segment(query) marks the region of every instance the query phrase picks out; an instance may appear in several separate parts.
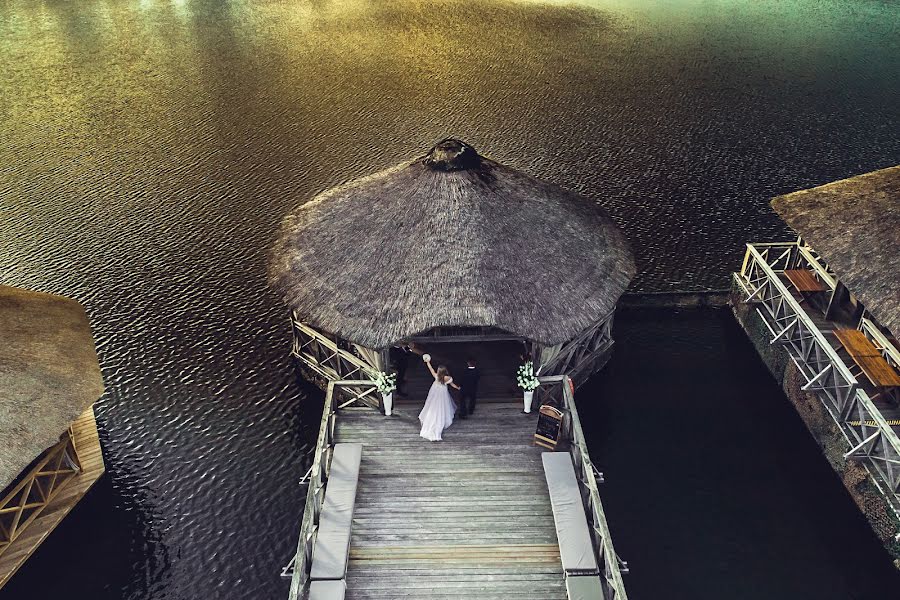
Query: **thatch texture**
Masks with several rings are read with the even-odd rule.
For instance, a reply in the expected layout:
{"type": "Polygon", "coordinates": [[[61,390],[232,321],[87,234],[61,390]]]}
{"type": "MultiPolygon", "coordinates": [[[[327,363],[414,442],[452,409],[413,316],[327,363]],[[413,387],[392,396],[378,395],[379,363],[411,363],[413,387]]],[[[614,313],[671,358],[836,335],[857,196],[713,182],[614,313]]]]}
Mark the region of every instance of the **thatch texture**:
{"type": "Polygon", "coordinates": [[[456,140],[444,140],[423,157],[324,192],[286,218],[273,252],[269,278],[288,304],[310,325],[370,348],[383,348],[398,340],[440,326],[493,326],[547,345],[566,341],[611,311],[636,271],[626,238],[601,208],[587,199],[478,155],[472,148],[456,140]]]}
{"type": "Polygon", "coordinates": [[[849,290],[857,296],[880,323],[889,328],[895,336],[900,336],[900,225],[900,165],[774,198],[771,204],[781,217],[819,253],[849,290]]]}
{"type": "Polygon", "coordinates": [[[46,449],[55,444],[73,421],[102,394],[104,389],[94,344],[85,312],[78,302],[63,297],[0,286],[0,407],[0,491],[11,483],[25,467],[46,449]]]}

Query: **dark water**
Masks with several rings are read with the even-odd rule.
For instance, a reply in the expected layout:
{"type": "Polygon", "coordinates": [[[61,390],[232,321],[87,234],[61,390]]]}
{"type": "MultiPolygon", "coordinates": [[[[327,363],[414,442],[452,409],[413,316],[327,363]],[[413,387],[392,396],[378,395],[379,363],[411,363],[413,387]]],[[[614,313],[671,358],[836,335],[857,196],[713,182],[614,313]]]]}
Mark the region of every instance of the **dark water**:
{"type": "MultiPolygon", "coordinates": [[[[286,588],[276,575],[293,550],[302,496],[303,457],[317,425],[317,396],[293,380],[286,355],[289,333],[283,309],[264,284],[265,256],[282,214],[320,190],[421,152],[442,135],[457,134],[496,158],[590,195],[609,209],[633,242],[643,270],[635,290],[720,288],[739,259],[744,240],[782,237],[786,232],[767,206],[769,196],[900,162],[899,8],[892,2],[784,1],[601,1],[589,4],[518,2],[263,2],[215,0],[0,1],[0,282],[70,295],[88,305],[108,388],[97,409],[108,474],[4,591],[1,598],[44,598],[67,591],[69,597],[107,599],[279,598],[286,588]]],[[[607,488],[617,534],[638,575],[629,578],[636,599],[660,574],[693,557],[691,576],[712,572],[721,586],[746,576],[736,543],[701,565],[709,540],[674,531],[672,540],[641,557],[626,546],[644,532],[633,524],[660,518],[653,507],[616,500],[630,489],[623,477],[607,488]]],[[[838,553],[837,543],[800,537],[784,563],[772,559],[774,574],[752,571],[777,592],[756,597],[798,597],[783,564],[814,581],[823,545],[838,553]]],[[[848,502],[822,502],[828,522],[858,533],[846,555],[870,556],[874,544],[848,502]]],[[[812,448],[802,472],[808,494],[835,494],[833,477],[812,448]]],[[[775,470],[775,491],[736,504],[751,518],[760,502],[774,503],[796,473],[775,470]]],[[[836,565],[834,575],[880,581],[881,561],[836,565]]],[[[665,505],[681,504],[697,492],[697,480],[671,478],[665,505]]],[[[778,457],[727,447],[749,469],[775,468],[778,457]]],[[[649,414],[629,436],[668,433],[669,422],[649,414]]],[[[777,418],[751,411],[742,427],[764,432],[777,418]]],[[[611,466],[615,457],[599,418],[597,445],[611,466]]],[[[670,318],[675,343],[701,335],[670,318]]],[[[712,354],[747,351],[739,337],[724,348],[706,344],[712,354]]],[[[780,519],[756,522],[758,536],[774,535],[780,519]]],[[[619,451],[624,468],[637,475],[645,464],[619,451]]],[[[735,393],[731,378],[717,378],[720,395],[735,393]]],[[[784,518],[800,520],[810,507],[794,505],[784,518]]],[[[829,590],[849,599],[851,586],[835,584],[829,590]]],[[[689,459],[703,465],[711,453],[697,452],[689,459]]],[[[706,492],[732,497],[724,485],[706,492]]]]}
{"type": "Polygon", "coordinates": [[[616,323],[616,353],[604,371],[578,391],[579,412],[590,427],[592,458],[607,479],[601,490],[617,551],[632,567],[625,581],[632,600],[665,598],[750,600],[765,599],[875,599],[896,597],[900,576],[800,419],[744,336],[728,309],[699,311],[647,310],[624,312],[616,323]]]}

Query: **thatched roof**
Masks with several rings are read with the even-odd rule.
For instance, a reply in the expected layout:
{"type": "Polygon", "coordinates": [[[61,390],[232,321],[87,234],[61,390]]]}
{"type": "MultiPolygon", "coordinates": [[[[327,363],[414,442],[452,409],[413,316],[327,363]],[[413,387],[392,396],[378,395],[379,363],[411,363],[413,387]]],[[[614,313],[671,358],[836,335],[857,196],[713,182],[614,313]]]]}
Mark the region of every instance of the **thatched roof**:
{"type": "Polygon", "coordinates": [[[59,296],[0,286],[0,413],[0,491],[7,486],[40,454],[58,441],[60,436],[77,417],[102,394],[104,389],[94,344],[85,312],[78,302],[59,296]]]}
{"type": "Polygon", "coordinates": [[[900,165],[774,198],[772,205],[782,218],[820,254],[848,289],[855,294],[880,323],[889,328],[895,336],[900,336],[900,270],[897,265],[900,258],[900,165]]]}
{"type": "Polygon", "coordinates": [[[287,217],[275,246],[269,278],[291,308],[313,326],[371,348],[379,348],[437,326],[491,326],[549,345],[570,339],[611,311],[634,274],[634,263],[626,239],[601,208],[589,200],[478,155],[472,147],[456,140],[443,140],[425,156],[322,193],[287,217]]]}
{"type": "Polygon", "coordinates": [[[571,338],[612,310],[636,272],[626,239],[604,211],[592,201],[478,155],[473,148],[456,140],[443,140],[425,156],[322,193],[287,217],[275,246],[269,278],[289,306],[313,326],[370,348],[379,348],[437,326],[491,326],[549,345],[571,338]]]}

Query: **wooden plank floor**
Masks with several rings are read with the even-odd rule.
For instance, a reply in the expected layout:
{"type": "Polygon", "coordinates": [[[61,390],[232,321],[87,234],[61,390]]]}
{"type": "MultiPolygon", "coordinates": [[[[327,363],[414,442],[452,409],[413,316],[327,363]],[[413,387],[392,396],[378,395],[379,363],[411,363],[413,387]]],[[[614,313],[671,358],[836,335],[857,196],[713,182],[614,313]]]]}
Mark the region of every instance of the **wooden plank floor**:
{"type": "MultiPolygon", "coordinates": [[[[348,600],[477,598],[484,600],[539,598],[543,600],[566,599],[566,593],[552,513],[540,458],[541,450],[531,444],[537,414],[523,415],[520,402],[480,405],[475,416],[455,422],[444,434],[443,442],[428,442],[418,436],[418,425],[401,418],[383,416],[369,409],[345,409],[339,414],[335,441],[363,443],[362,464],[354,516],[348,575],[348,600]]],[[[417,409],[404,405],[403,412],[416,416],[417,409]]]]}
{"type": "MultiPolygon", "coordinates": [[[[2,588],[27,559],[87,492],[105,471],[93,408],[89,407],[72,425],[76,447],[82,466],[82,471],[65,484],[42,512],[0,557],[0,588],[2,588]]],[[[72,548],[72,552],[77,552],[78,548],[72,548]]]]}

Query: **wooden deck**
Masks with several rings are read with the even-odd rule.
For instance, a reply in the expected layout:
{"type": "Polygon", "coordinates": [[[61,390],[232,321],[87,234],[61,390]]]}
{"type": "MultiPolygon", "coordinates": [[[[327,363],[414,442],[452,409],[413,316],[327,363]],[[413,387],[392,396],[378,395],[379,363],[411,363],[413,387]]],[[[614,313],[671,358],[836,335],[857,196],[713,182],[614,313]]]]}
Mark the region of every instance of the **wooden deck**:
{"type": "Polygon", "coordinates": [[[76,475],[61,488],[43,510],[0,556],[0,589],[4,586],[21,566],[86,493],[105,471],[93,408],[89,407],[71,426],[75,445],[81,465],[81,472],[76,475]]]}
{"type": "MultiPolygon", "coordinates": [[[[475,417],[456,421],[444,434],[443,442],[427,442],[418,436],[418,423],[402,416],[386,417],[368,408],[349,408],[342,410],[336,424],[335,441],[363,443],[361,473],[354,515],[346,596],[348,600],[478,598],[482,600],[520,599],[564,600],[567,596],[548,491],[540,459],[541,449],[532,445],[537,413],[522,414],[521,401],[479,405],[475,417]]],[[[418,406],[406,404],[399,411],[415,418],[418,406]]]]}

